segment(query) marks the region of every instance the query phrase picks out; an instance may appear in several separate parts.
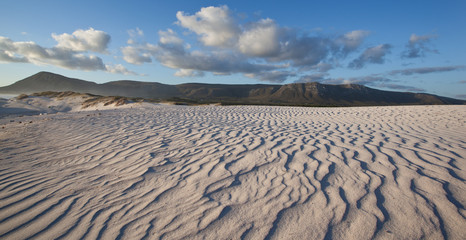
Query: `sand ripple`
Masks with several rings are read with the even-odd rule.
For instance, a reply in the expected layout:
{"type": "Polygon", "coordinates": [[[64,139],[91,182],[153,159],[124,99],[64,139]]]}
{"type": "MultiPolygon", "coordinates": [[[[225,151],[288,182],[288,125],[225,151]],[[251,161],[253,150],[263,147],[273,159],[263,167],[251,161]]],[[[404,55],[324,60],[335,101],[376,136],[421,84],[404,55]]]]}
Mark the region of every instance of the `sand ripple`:
{"type": "Polygon", "coordinates": [[[462,106],[374,107],[348,108],[318,108],[243,106],[222,107],[214,106],[189,107],[179,106],[156,106],[144,108],[30,117],[32,123],[7,123],[0,133],[0,239],[7,239],[315,239],[466,239],[466,108],[462,106]]]}

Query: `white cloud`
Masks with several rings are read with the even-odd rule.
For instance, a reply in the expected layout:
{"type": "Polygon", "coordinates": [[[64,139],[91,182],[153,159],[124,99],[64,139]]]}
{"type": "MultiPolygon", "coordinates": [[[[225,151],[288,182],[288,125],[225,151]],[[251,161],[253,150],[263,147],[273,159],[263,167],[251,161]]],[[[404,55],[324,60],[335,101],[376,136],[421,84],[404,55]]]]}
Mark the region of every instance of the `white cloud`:
{"type": "Polygon", "coordinates": [[[25,63],[29,62],[27,58],[21,56],[17,56],[15,53],[8,51],[1,51],[0,49],[0,62],[10,62],[25,63]]]}
{"type": "MultiPolygon", "coordinates": [[[[130,37],[127,43],[130,45],[119,48],[123,55],[123,59],[127,62],[131,64],[140,65],[146,63],[152,63],[152,52],[158,47],[152,44],[141,41],[144,34],[142,30],[138,28],[134,29],[128,30],[128,34],[130,37]]],[[[159,30],[159,34],[162,36],[163,34],[164,41],[175,41],[176,35],[173,31],[169,29],[165,32],[159,30]]]]}
{"type": "Polygon", "coordinates": [[[191,69],[179,69],[174,75],[178,77],[200,77],[204,76],[204,73],[200,71],[196,71],[191,69]]]}
{"type": "Polygon", "coordinates": [[[93,55],[87,55],[64,48],[59,47],[47,48],[40,46],[33,42],[15,42],[8,38],[4,37],[0,37],[0,59],[4,62],[29,62],[37,65],[48,64],[70,69],[93,70],[106,70],[101,58],[93,55]]]}
{"type": "Polygon", "coordinates": [[[201,10],[193,15],[188,15],[181,11],[177,12],[176,16],[178,20],[179,25],[192,31],[199,35],[199,38],[202,43],[207,46],[226,47],[233,45],[237,37],[240,30],[236,23],[235,19],[231,15],[227,6],[220,7],[209,7],[201,8],[201,10]]]}
{"type": "MultiPolygon", "coordinates": [[[[339,61],[347,57],[350,53],[358,50],[370,32],[363,30],[354,30],[339,36],[324,36],[322,32],[312,34],[291,28],[282,27],[272,19],[266,18],[247,22],[229,10],[227,6],[219,7],[206,7],[193,14],[189,14],[179,11],[176,15],[178,26],[195,34],[199,41],[193,47],[181,37],[179,33],[170,28],[165,31],[159,31],[159,41],[156,45],[134,40],[137,30],[130,33],[130,39],[127,46],[121,48],[124,60],[129,63],[136,64],[150,63],[154,59],[164,66],[177,70],[174,76],[200,76],[207,72],[217,75],[242,74],[262,81],[281,82],[299,74],[309,71],[316,72],[326,72],[339,65],[339,61]]],[[[353,64],[358,67],[362,67],[365,63],[382,63],[391,46],[387,44],[367,50],[353,64]]]]}
{"type": "MultiPolygon", "coordinates": [[[[289,28],[280,27],[276,22],[268,18],[240,25],[226,5],[221,7],[211,7],[203,8],[198,12],[193,15],[188,15],[182,12],[177,13],[178,24],[183,27],[197,34],[201,43],[205,46],[222,48],[233,52],[233,54],[240,53],[250,57],[261,58],[268,62],[278,62],[287,61],[292,63],[296,67],[302,67],[309,68],[321,62],[329,56],[333,51],[336,54],[343,52],[344,57],[348,53],[357,49],[364,40],[369,35],[368,31],[360,30],[356,30],[334,39],[318,36],[311,37],[296,30],[289,28]]],[[[164,43],[166,37],[161,35],[161,42],[164,43]]],[[[174,35],[172,30],[169,36],[174,35]]]]}
{"type": "Polygon", "coordinates": [[[150,46],[148,45],[144,45],[146,46],[129,46],[123,47],[122,46],[121,51],[123,55],[123,59],[127,62],[133,64],[140,65],[144,63],[148,63],[152,62],[151,55],[148,51],[148,50],[150,46]]]}
{"type": "Polygon", "coordinates": [[[182,44],[183,42],[183,40],[179,38],[175,32],[171,29],[166,30],[168,31],[159,31],[158,33],[160,37],[160,43],[165,44],[182,44]]]}
{"type": "Polygon", "coordinates": [[[111,37],[102,31],[95,30],[91,28],[88,30],[78,30],[71,34],[62,34],[60,35],[52,34],[52,36],[57,42],[56,46],[49,48],[41,46],[31,41],[25,42],[20,41],[16,42],[8,38],[0,36],[0,62],[14,62],[31,63],[37,65],[50,65],[57,66],[68,69],[76,69],[88,71],[93,71],[100,70],[120,74],[133,75],[137,73],[127,70],[122,64],[114,65],[104,64],[100,57],[88,53],[89,51],[96,52],[106,52],[107,45],[111,37]]]}
{"type": "Polygon", "coordinates": [[[135,72],[127,69],[122,65],[120,64],[116,64],[118,65],[105,65],[106,71],[110,73],[116,74],[131,75],[140,75],[135,72]]]}
{"type": "Polygon", "coordinates": [[[56,47],[61,48],[65,48],[69,49],[73,51],[82,52],[92,51],[94,52],[105,53],[108,45],[110,41],[110,35],[102,31],[91,28],[87,30],[78,29],[71,34],[64,33],[59,35],[53,33],[52,36],[58,43],[56,47]]]}
{"type": "MultiPolygon", "coordinates": [[[[316,71],[326,72],[334,67],[328,62],[333,57],[345,58],[348,53],[357,50],[370,32],[362,30],[356,30],[337,37],[310,36],[294,29],[281,27],[274,21],[268,18],[242,24],[239,23],[231,11],[225,6],[219,7],[206,7],[192,15],[181,12],[177,12],[178,25],[195,33],[198,37],[201,46],[200,50],[191,51],[172,29],[159,32],[160,39],[155,51],[145,51],[165,66],[180,70],[174,75],[179,76],[191,75],[185,69],[202,72],[211,72],[218,75],[224,75],[238,73],[264,81],[279,82],[296,75],[297,71],[316,71]]],[[[132,50],[131,58],[125,58],[128,62],[137,63],[149,62],[150,57],[132,50]]],[[[368,61],[376,61],[374,56],[368,61]]]]}
{"type": "Polygon", "coordinates": [[[69,52],[63,51],[50,51],[49,57],[44,63],[48,64],[55,65],[65,68],[72,69],[79,69],[89,71],[101,70],[105,70],[104,64],[101,58],[93,55],[75,54],[69,52]]]}
{"type": "MultiPolygon", "coordinates": [[[[16,43],[11,40],[11,39],[4,37],[0,36],[0,61],[3,62],[29,62],[27,58],[17,53],[16,52],[19,44],[21,43],[16,43]]],[[[25,44],[31,44],[29,45],[35,44],[31,42],[25,43],[27,42],[22,42],[25,44]]]]}
{"type": "Polygon", "coordinates": [[[261,71],[275,69],[276,67],[271,65],[251,63],[241,55],[228,52],[220,51],[205,52],[201,51],[191,51],[181,44],[165,44],[159,43],[152,53],[159,62],[165,66],[175,69],[190,69],[204,72],[204,71],[222,74],[243,73],[256,73],[261,71]]]}
{"type": "Polygon", "coordinates": [[[263,19],[258,22],[253,24],[252,24],[250,28],[246,30],[240,35],[238,43],[238,47],[240,51],[244,54],[251,56],[258,57],[268,57],[277,55],[280,49],[279,34],[279,28],[273,20],[269,19],[263,19]]]}

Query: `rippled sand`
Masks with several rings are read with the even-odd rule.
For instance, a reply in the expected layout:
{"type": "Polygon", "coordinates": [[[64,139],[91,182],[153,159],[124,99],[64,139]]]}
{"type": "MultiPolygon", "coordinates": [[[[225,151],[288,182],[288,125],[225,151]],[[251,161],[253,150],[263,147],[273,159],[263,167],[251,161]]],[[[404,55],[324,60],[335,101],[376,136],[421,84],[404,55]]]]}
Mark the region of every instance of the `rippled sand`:
{"type": "Polygon", "coordinates": [[[466,239],[466,106],[365,107],[351,108],[315,108],[248,106],[218,107],[153,106],[137,109],[125,109],[94,112],[57,114],[9,119],[5,119],[0,130],[0,239],[160,239],[331,239],[466,239]]]}

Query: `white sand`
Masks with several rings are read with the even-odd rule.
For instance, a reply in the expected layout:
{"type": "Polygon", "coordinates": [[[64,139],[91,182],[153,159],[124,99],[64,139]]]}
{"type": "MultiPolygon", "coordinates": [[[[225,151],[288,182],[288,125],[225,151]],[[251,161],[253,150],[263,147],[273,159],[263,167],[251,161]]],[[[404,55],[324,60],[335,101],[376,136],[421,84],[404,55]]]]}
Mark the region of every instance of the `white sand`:
{"type": "MultiPolygon", "coordinates": [[[[23,99],[19,99],[15,97],[7,99],[5,98],[0,98],[0,117],[10,115],[31,115],[70,112],[89,111],[114,109],[116,108],[115,104],[105,105],[104,101],[85,108],[82,104],[87,100],[92,97],[88,95],[83,95],[81,96],[71,96],[60,98],[53,98],[41,96],[29,96],[23,99]]],[[[147,103],[131,103],[123,105],[117,107],[120,108],[124,108],[141,107],[141,105],[147,105],[147,103]]]]}
{"type": "Polygon", "coordinates": [[[146,107],[35,116],[3,118],[0,131],[0,239],[142,239],[418,239],[466,239],[466,106],[361,107],[355,108],[315,108],[248,106],[204,106],[196,107],[155,105],[146,107]]]}

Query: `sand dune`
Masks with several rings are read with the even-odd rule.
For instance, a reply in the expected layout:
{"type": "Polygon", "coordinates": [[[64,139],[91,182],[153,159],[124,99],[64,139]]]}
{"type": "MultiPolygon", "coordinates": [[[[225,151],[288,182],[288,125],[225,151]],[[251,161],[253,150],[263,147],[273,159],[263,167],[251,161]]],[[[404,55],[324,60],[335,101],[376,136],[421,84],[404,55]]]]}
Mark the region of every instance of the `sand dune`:
{"type": "Polygon", "coordinates": [[[31,116],[4,121],[0,130],[0,239],[294,239],[466,239],[466,106],[452,106],[325,108],[274,107],[260,106],[202,106],[198,107],[153,105],[137,109],[123,109],[31,116]]]}
{"type": "Polygon", "coordinates": [[[119,108],[124,108],[141,107],[141,105],[148,105],[144,102],[135,102],[123,97],[112,97],[100,96],[71,92],[45,92],[28,95],[24,94],[7,99],[5,98],[0,98],[0,118],[13,115],[33,115],[57,113],[86,111],[99,110],[105,110],[119,108]]]}

